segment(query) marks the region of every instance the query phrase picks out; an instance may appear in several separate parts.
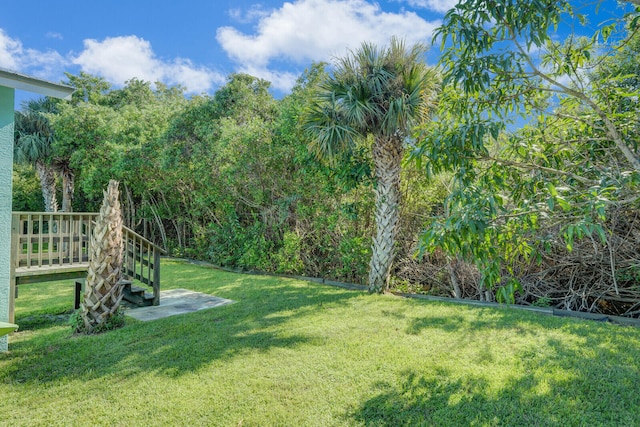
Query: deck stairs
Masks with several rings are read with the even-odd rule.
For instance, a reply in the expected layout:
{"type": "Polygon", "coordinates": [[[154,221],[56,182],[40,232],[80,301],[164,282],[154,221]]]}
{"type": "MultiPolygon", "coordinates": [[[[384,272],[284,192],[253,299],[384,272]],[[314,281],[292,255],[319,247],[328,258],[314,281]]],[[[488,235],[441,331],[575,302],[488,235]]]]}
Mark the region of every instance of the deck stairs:
{"type": "Polygon", "coordinates": [[[154,293],[149,291],[144,287],[134,285],[131,280],[124,280],[124,279],[120,282],[123,287],[123,299],[127,305],[132,306],[138,307],[147,306],[152,306],[154,301],[154,293]]]}

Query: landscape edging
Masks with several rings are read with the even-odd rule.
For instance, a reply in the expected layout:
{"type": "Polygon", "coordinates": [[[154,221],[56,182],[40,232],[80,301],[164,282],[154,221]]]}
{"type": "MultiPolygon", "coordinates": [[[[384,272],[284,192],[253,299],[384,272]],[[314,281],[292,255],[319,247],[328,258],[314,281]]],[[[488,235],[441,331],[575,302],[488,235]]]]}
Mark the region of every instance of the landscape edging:
{"type": "MultiPolygon", "coordinates": [[[[549,307],[538,307],[513,304],[503,304],[494,302],[490,302],[441,297],[428,295],[397,292],[391,292],[393,295],[405,298],[421,299],[432,301],[467,305],[491,308],[509,308],[533,312],[544,315],[548,315],[560,317],[571,317],[595,321],[608,322],[620,325],[640,327],[640,319],[630,318],[619,316],[565,310],[549,307]]],[[[179,260],[228,272],[242,274],[260,275],[295,279],[308,281],[351,290],[367,291],[367,286],[314,277],[290,275],[284,274],[268,273],[260,271],[237,269],[219,266],[208,262],[184,258],[166,257],[170,259],[179,260]]]]}

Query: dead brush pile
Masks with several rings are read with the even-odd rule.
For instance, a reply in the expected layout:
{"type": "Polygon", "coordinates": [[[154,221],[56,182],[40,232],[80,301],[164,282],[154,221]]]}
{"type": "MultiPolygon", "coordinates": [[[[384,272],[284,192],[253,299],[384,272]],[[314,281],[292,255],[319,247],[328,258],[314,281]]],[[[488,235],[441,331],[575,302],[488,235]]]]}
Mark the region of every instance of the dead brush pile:
{"type": "MultiPolygon", "coordinates": [[[[640,317],[640,210],[619,208],[610,212],[606,226],[607,242],[603,244],[598,236],[586,237],[574,242],[572,251],[568,251],[558,228],[541,230],[544,235],[552,236],[550,250],[540,250],[540,258],[513,268],[523,289],[516,294],[516,304],[547,306],[566,310],[587,312],[636,318],[640,317]]],[[[485,301],[495,301],[495,292],[479,288],[480,276],[474,265],[460,260],[448,258],[438,251],[418,259],[414,256],[417,245],[417,240],[405,239],[401,244],[394,271],[393,290],[485,301]]]]}

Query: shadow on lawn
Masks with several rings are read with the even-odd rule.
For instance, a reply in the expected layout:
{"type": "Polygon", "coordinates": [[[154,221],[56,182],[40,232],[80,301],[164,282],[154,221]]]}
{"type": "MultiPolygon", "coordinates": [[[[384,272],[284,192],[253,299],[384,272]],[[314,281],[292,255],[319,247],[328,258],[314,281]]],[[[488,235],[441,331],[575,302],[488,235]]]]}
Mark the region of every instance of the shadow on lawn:
{"type": "MultiPolygon", "coordinates": [[[[561,426],[566,425],[640,425],[640,395],[637,391],[640,384],[640,343],[634,330],[624,327],[607,325],[597,328],[579,321],[572,322],[558,321],[556,327],[569,337],[568,342],[545,336],[540,349],[534,341],[530,347],[517,350],[518,370],[501,386],[491,385],[493,379],[479,374],[462,375],[457,371],[439,368],[421,372],[409,371],[404,374],[404,381],[400,384],[378,384],[378,393],[347,414],[348,418],[368,426],[465,425],[561,426]]],[[[501,323],[488,321],[475,327],[476,332],[489,332],[496,327],[504,327],[501,323]]],[[[442,325],[432,322],[430,327],[449,329],[462,322],[458,319],[450,322],[442,321],[442,325]]],[[[496,365],[494,370],[500,370],[502,366],[496,365]]]]}
{"type": "Polygon", "coordinates": [[[436,328],[448,332],[455,332],[463,329],[470,332],[482,331],[488,328],[503,330],[507,329],[519,334],[538,335],[538,328],[530,328],[531,325],[537,325],[550,318],[547,316],[518,310],[505,306],[494,308],[485,308],[469,306],[453,306],[447,303],[448,314],[437,316],[429,316],[411,319],[405,331],[409,334],[418,334],[424,329],[436,328]],[[458,313],[465,309],[464,315],[458,313]]]}
{"type": "MultiPolygon", "coordinates": [[[[303,345],[322,345],[314,336],[289,332],[281,326],[292,319],[342,304],[357,296],[356,292],[315,285],[299,285],[292,281],[264,277],[229,275],[226,283],[220,283],[218,287],[227,289],[223,296],[235,300],[234,304],[143,323],[127,318],[128,324],[123,328],[94,336],[65,336],[58,323],[51,326],[51,333],[41,330],[39,336],[14,343],[10,357],[14,359],[7,367],[8,371],[3,376],[17,382],[32,381],[55,381],[63,378],[84,377],[91,378],[113,375],[128,376],[148,372],[158,372],[166,375],[175,376],[190,372],[214,361],[229,359],[239,355],[254,352],[266,352],[274,348],[290,348],[303,345]],[[54,342],[45,343],[47,339],[54,342]]],[[[200,287],[198,290],[217,294],[216,289],[200,287]]]]}

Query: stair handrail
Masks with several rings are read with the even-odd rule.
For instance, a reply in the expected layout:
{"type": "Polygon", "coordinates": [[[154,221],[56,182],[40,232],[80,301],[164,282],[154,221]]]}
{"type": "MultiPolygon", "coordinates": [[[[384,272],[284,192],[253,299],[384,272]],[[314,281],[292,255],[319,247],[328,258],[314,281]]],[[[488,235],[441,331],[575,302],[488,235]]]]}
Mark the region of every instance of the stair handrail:
{"type": "Polygon", "coordinates": [[[160,254],[167,254],[164,249],[137,233],[133,230],[123,225],[122,225],[124,245],[123,270],[124,275],[128,277],[139,281],[144,284],[152,287],[154,296],[153,305],[159,305],[160,287],[160,254]]]}
{"type": "Polygon", "coordinates": [[[160,246],[144,237],[132,229],[124,225],[122,226],[123,232],[123,233],[127,233],[136,235],[137,239],[148,245],[151,245],[163,255],[167,255],[167,251],[160,246]]]}

